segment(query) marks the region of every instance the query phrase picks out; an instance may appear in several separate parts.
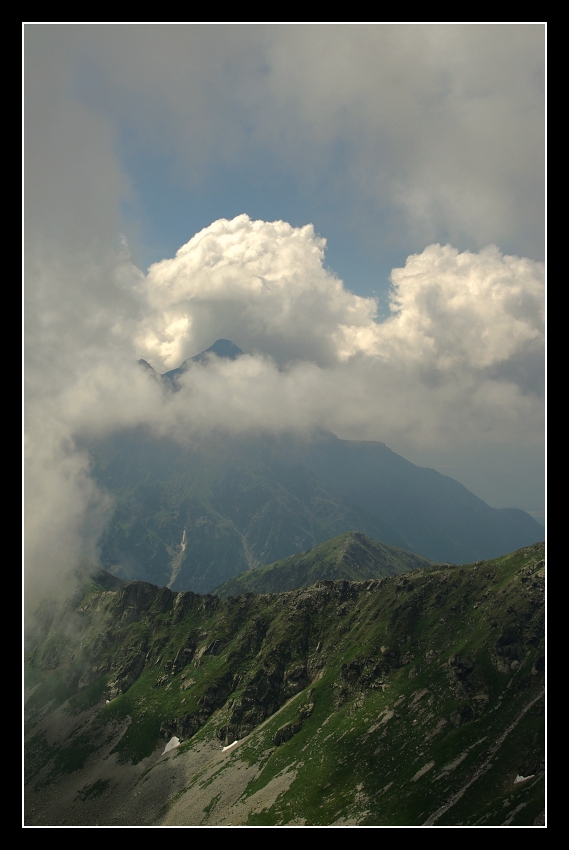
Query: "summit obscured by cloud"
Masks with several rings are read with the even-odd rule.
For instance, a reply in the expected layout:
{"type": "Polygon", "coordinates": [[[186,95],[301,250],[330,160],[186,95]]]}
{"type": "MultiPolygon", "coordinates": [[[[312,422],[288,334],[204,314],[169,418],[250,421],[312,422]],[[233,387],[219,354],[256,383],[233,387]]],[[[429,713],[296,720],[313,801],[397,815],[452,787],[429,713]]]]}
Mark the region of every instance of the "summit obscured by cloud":
{"type": "Polygon", "coordinates": [[[39,574],[46,559],[73,560],[81,550],[94,553],[107,505],[90,478],[88,458],[80,451],[81,436],[140,426],[182,441],[221,427],[232,433],[331,430],[342,438],[380,440],[419,465],[436,465],[497,506],[540,507],[543,487],[543,25],[317,25],[311,26],[91,25],[25,24],[25,108],[27,533],[30,575],[39,574]],[[181,391],[168,396],[135,362],[142,357],[161,373],[176,367],[220,338],[229,339],[246,353],[236,360],[192,364],[181,380],[181,391]]]}

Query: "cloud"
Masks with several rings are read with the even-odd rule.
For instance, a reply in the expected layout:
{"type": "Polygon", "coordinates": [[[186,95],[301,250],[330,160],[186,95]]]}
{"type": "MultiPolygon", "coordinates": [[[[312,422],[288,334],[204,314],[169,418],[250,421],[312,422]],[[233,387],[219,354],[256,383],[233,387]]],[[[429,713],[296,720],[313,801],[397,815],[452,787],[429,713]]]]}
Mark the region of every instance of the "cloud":
{"type": "Polygon", "coordinates": [[[58,586],[83,557],[95,560],[97,556],[97,540],[103,528],[110,502],[98,489],[90,476],[88,457],[77,450],[69,436],[69,425],[52,417],[29,423],[25,442],[24,498],[25,525],[25,597],[27,605],[32,605],[48,591],[58,586]]]}
{"type": "Polygon", "coordinates": [[[409,257],[404,268],[392,271],[393,293],[390,306],[396,316],[385,324],[385,335],[396,346],[405,346],[410,356],[420,357],[441,373],[454,373],[472,370],[482,375],[490,368],[512,360],[530,350],[539,358],[544,332],[544,271],[542,265],[523,258],[502,255],[495,246],[490,246],[477,253],[467,251],[460,253],[450,246],[430,245],[420,254],[409,257]]]}
{"type": "Polygon", "coordinates": [[[230,338],[245,350],[262,352],[280,363],[293,360],[310,360],[325,366],[338,359],[336,336],[344,334],[340,327],[368,327],[373,320],[377,306],[374,299],[358,297],[345,289],[341,282],[323,267],[325,240],[315,236],[313,227],[294,228],[284,222],[251,221],[246,214],[229,221],[221,220],[200,232],[177,252],[176,257],[151,265],[146,280],[146,294],[149,310],[135,341],[141,356],[166,370],[174,367],[197,351],[207,348],[217,338],[230,338]]]}
{"type": "MultiPolygon", "coordinates": [[[[525,257],[541,257],[543,225],[543,29],[542,25],[217,26],[25,25],[26,403],[26,505],[27,569],[32,582],[84,552],[92,554],[107,507],[89,476],[88,460],[75,446],[82,435],[141,425],[182,440],[222,426],[235,432],[327,427],[346,438],[379,439],[420,464],[436,450],[441,464],[469,451],[471,467],[480,470],[502,445],[514,478],[531,452],[540,459],[543,434],[543,268],[525,257]],[[192,190],[220,184],[228,173],[256,182],[268,197],[279,179],[316,198],[335,225],[381,251],[395,244],[414,254],[392,276],[391,315],[378,323],[376,299],[357,297],[325,267],[325,243],[310,226],[295,228],[282,221],[252,221],[246,216],[216,222],[146,272],[136,266],[122,238],[124,204],[143,204],[128,176],[132,158],[160,157],[170,182],[192,190]],[[242,359],[191,368],[182,391],[167,398],[134,364],[140,355],[165,371],[221,337],[230,338],[248,353],[242,359]]],[[[518,499],[520,477],[502,498],[518,499]]]]}
{"type": "MultiPolygon", "coordinates": [[[[420,254],[410,256],[404,268],[392,271],[391,316],[379,324],[376,299],[355,296],[324,265],[325,240],[315,236],[312,226],[297,229],[284,222],[252,221],[244,214],[230,221],[218,220],[181,247],[174,259],[161,261],[150,267],[143,287],[148,309],[135,339],[138,353],[165,372],[221,336],[235,340],[244,350],[271,356],[279,365],[307,360],[324,368],[357,360],[352,369],[376,369],[379,381],[382,372],[391,371],[420,374],[428,387],[464,379],[467,373],[477,381],[496,379],[501,368],[506,375],[514,362],[531,354],[540,362],[544,330],[542,264],[501,253],[492,245],[477,253],[461,252],[450,246],[430,245],[420,254]],[[371,362],[361,367],[362,357],[371,362]]],[[[515,382],[521,392],[530,391],[521,374],[515,382]]]]}
{"type": "Polygon", "coordinates": [[[73,37],[73,28],[37,25],[25,25],[24,119],[25,123],[25,223],[27,246],[37,248],[39,243],[58,246],[74,253],[112,250],[117,244],[122,222],[119,204],[127,199],[132,192],[129,181],[116,156],[117,129],[111,120],[73,95],[74,90],[78,46],[73,37]]]}
{"type": "Polygon", "coordinates": [[[238,170],[267,182],[277,173],[334,206],[342,196],[346,221],[376,242],[376,220],[381,215],[386,237],[402,246],[420,246],[442,240],[478,249],[494,241],[526,256],[542,257],[544,201],[544,25],[381,25],[245,26],[175,26],[65,27],[65,35],[84,64],[82,97],[102,118],[169,159],[170,176],[190,189],[214,177],[220,168],[238,170]]]}
{"type": "Polygon", "coordinates": [[[294,228],[284,222],[252,221],[243,214],[232,220],[218,220],[180,248],[175,257],[153,265],[145,276],[123,258],[115,276],[123,288],[130,288],[129,297],[116,298],[114,312],[98,317],[110,325],[101,339],[115,341],[116,345],[78,347],[83,334],[88,339],[89,315],[75,333],[75,364],[55,406],[73,435],[145,424],[159,432],[180,437],[222,428],[231,432],[301,430],[326,427],[346,438],[378,439],[400,448],[464,446],[479,438],[530,443],[541,441],[543,408],[543,266],[532,261],[502,254],[493,245],[477,253],[461,252],[450,246],[431,245],[392,273],[391,316],[382,322],[376,321],[376,300],[353,295],[323,264],[325,243],[310,227],[294,228]],[[183,378],[181,393],[163,395],[159,384],[135,366],[135,359],[142,357],[163,373],[212,344],[216,338],[232,338],[247,354],[235,361],[212,360],[206,367],[194,363],[183,378]],[[133,318],[135,300],[138,319],[133,318]]]}
{"type": "Polygon", "coordinates": [[[487,445],[503,442],[531,451],[542,442],[543,269],[540,263],[501,254],[493,245],[479,252],[460,252],[451,246],[431,245],[392,273],[391,317],[376,322],[376,300],[353,295],[324,265],[325,242],[309,227],[295,228],[284,222],[252,221],[245,215],[215,222],[180,248],[175,257],[153,265],[145,276],[124,254],[82,268],[77,258],[41,266],[42,273],[30,281],[31,356],[28,371],[27,527],[29,576],[43,574],[47,563],[56,572],[83,550],[94,556],[97,535],[106,517],[107,503],[90,478],[87,458],[75,447],[80,438],[140,426],[178,440],[194,440],[217,430],[233,435],[311,431],[326,427],[342,438],[381,440],[404,455],[431,449],[451,453],[477,445],[482,459],[487,445]],[[193,364],[182,378],[182,391],[171,394],[135,363],[140,355],[164,372],[222,337],[232,339],[247,353],[233,362],[217,359],[193,364]]]}

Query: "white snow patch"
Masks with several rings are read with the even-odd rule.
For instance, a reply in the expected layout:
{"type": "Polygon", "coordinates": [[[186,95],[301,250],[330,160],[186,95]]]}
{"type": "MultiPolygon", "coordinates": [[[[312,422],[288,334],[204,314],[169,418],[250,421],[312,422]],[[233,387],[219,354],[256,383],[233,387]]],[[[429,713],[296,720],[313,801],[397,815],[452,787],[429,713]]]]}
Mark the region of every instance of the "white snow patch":
{"type": "Polygon", "coordinates": [[[186,530],[184,527],[180,546],[180,550],[178,554],[173,557],[172,564],[172,571],[169,583],[166,585],[170,589],[180,571],[183,557],[186,547],[186,530]]]}
{"type": "Polygon", "coordinates": [[[222,747],[221,751],[224,752],[235,746],[238,742],[238,740],[236,740],[230,744],[226,746],[222,747]]]}
{"type": "Polygon", "coordinates": [[[517,784],[525,781],[533,777],[535,775],[523,776],[518,774],[514,780],[514,784],[517,784]]]}
{"type": "Polygon", "coordinates": [[[180,741],[178,737],[175,736],[174,735],[166,745],[164,750],[162,754],[163,755],[170,751],[171,750],[178,747],[180,745],[180,741]]]}

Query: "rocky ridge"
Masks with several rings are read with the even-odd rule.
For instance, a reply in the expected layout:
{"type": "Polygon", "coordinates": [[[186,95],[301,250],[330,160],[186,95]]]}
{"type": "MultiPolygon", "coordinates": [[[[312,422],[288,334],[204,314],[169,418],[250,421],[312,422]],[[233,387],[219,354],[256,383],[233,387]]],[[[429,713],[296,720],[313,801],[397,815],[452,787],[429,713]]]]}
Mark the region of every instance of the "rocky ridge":
{"type": "Polygon", "coordinates": [[[94,581],[60,606],[45,606],[28,640],[27,673],[26,814],[27,824],[267,824],[456,825],[538,824],[543,807],[544,549],[539,543],[499,559],[462,566],[439,565],[377,580],[320,582],[308,588],[278,594],[237,596],[225,600],[132,582],[111,590],[94,581]],[[164,754],[165,743],[175,736],[182,743],[164,754]]]}

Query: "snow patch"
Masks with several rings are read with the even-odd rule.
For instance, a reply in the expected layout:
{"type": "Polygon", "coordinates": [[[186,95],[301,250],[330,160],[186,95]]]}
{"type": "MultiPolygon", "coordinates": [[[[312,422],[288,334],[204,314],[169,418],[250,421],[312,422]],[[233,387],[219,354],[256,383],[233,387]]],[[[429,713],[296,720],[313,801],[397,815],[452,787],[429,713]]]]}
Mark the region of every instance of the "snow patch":
{"type": "Polygon", "coordinates": [[[180,741],[178,737],[175,736],[174,735],[166,745],[164,750],[162,754],[163,755],[170,751],[171,750],[178,747],[180,745],[180,741]]]}
{"type": "Polygon", "coordinates": [[[235,741],[228,745],[221,748],[221,751],[224,752],[230,749],[235,746],[238,742],[238,740],[235,740],[235,741]]]}
{"type": "Polygon", "coordinates": [[[186,547],[186,530],[184,527],[180,546],[180,550],[178,553],[173,559],[171,563],[172,567],[172,571],[169,582],[166,586],[170,588],[179,574],[181,567],[184,554],[186,547]]]}
{"type": "Polygon", "coordinates": [[[514,780],[514,784],[517,784],[525,781],[533,777],[535,775],[533,774],[527,776],[523,776],[519,774],[518,774],[514,780]]]}

